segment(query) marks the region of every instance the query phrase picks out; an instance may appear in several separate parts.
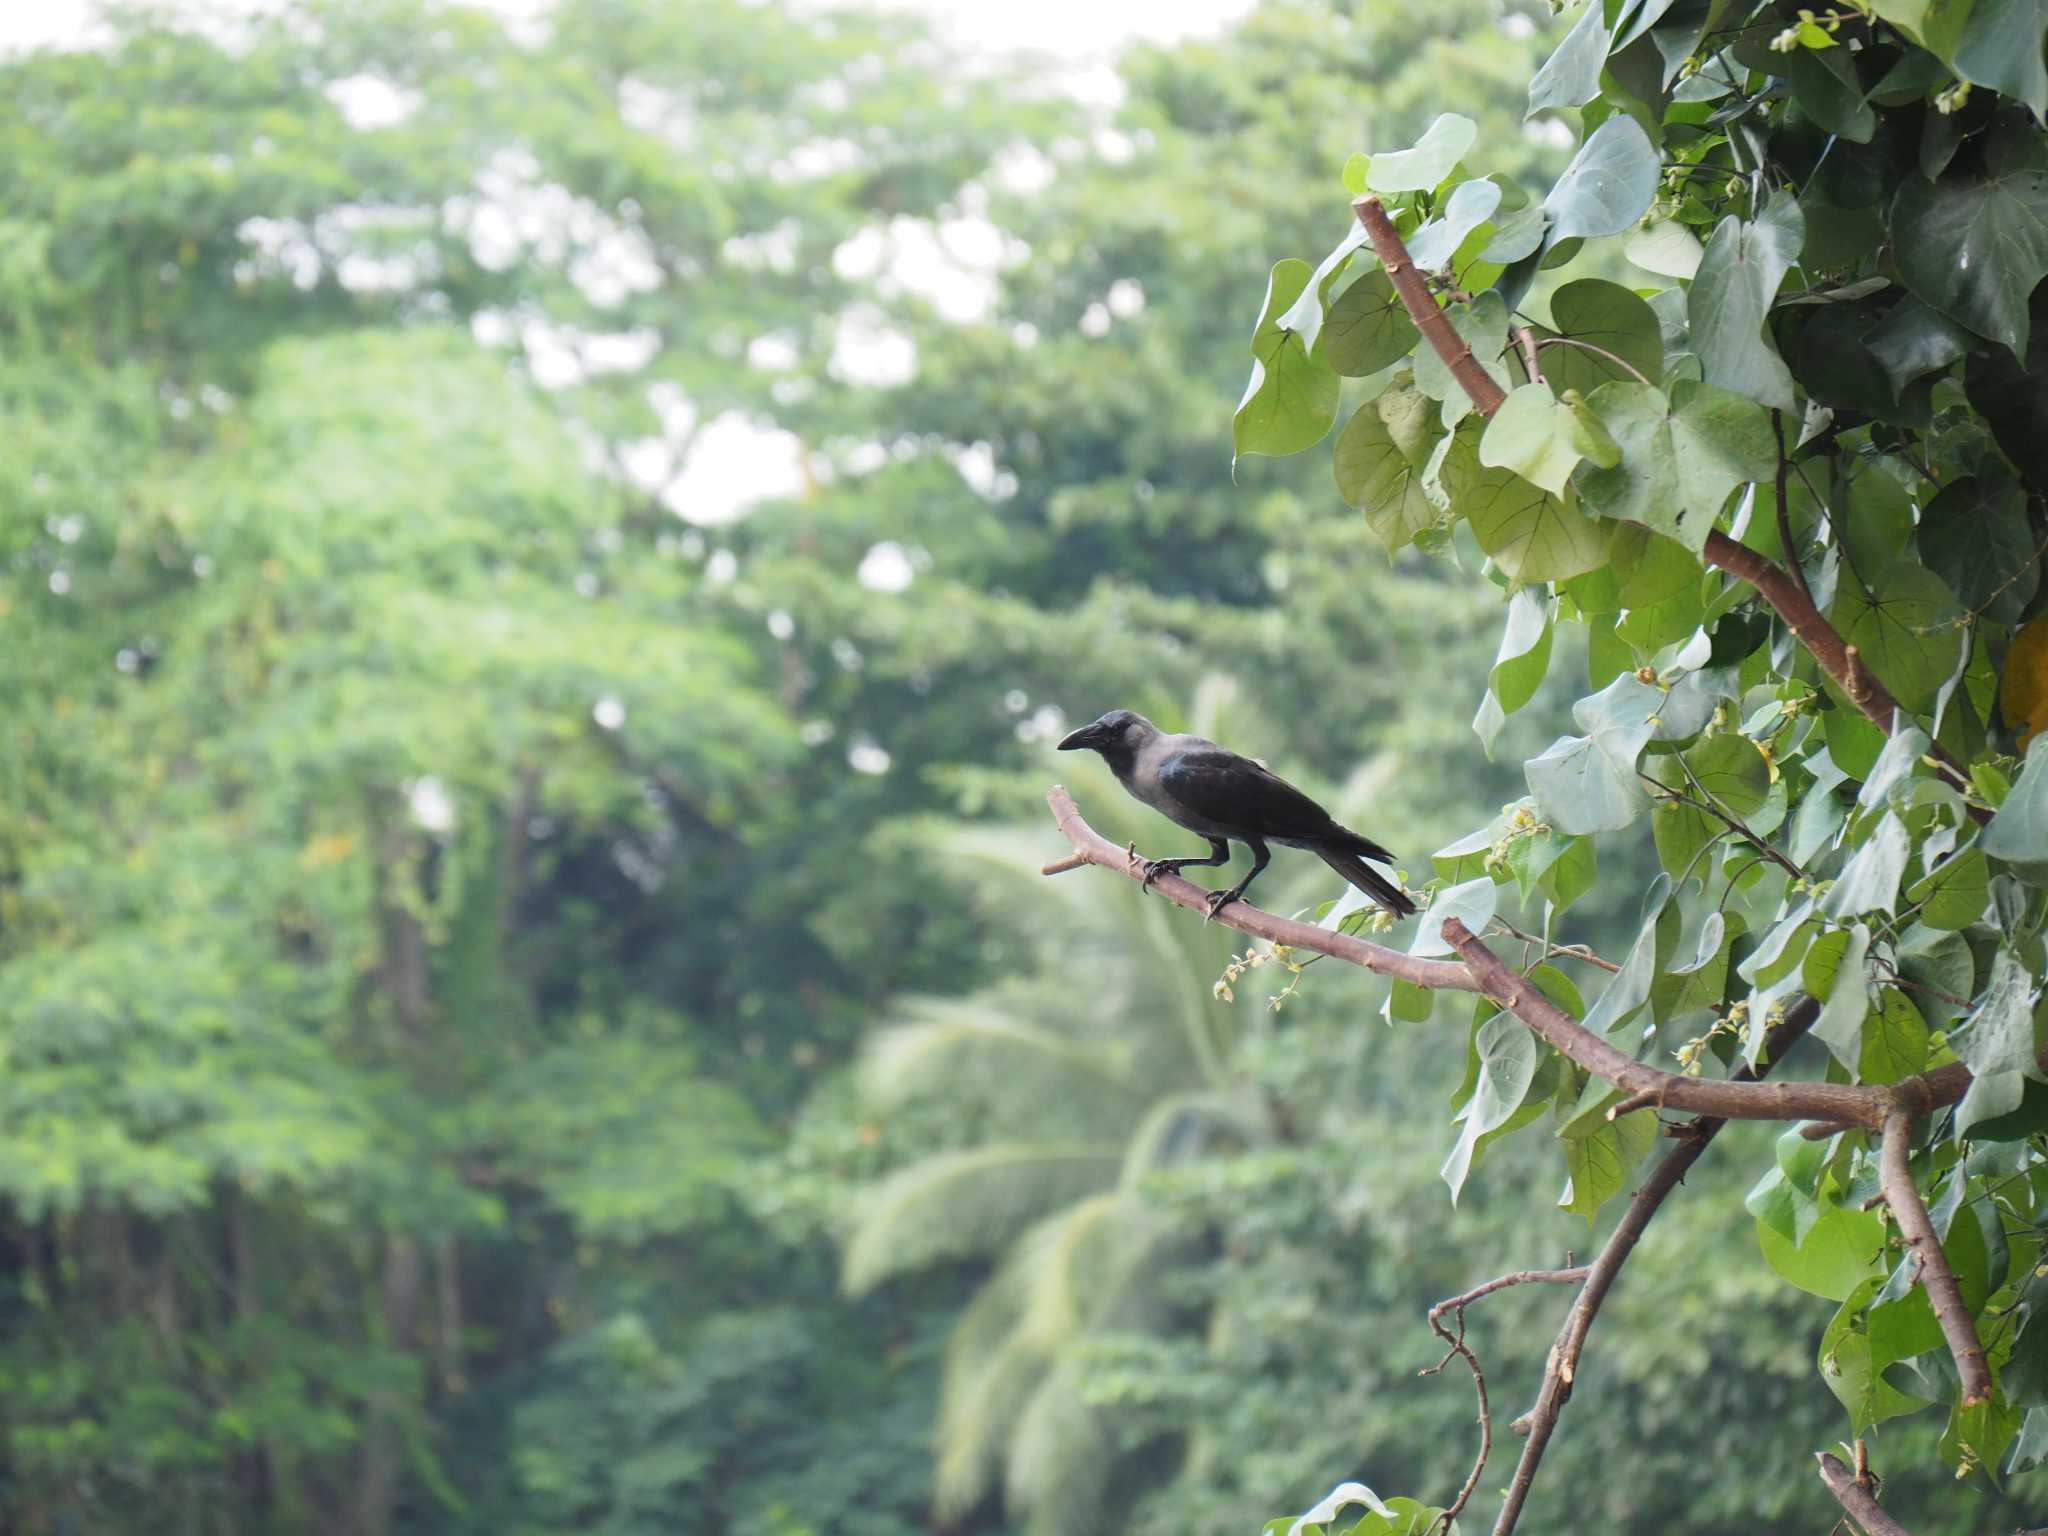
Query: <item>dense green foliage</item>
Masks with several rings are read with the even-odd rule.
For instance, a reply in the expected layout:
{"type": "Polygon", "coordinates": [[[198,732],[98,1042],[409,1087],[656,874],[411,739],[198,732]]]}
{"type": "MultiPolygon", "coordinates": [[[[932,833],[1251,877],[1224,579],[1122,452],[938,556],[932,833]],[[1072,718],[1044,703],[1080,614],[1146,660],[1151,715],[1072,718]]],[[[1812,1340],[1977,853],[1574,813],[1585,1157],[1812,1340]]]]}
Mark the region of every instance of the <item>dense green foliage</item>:
{"type": "MultiPolygon", "coordinates": [[[[1388,549],[1451,552],[1511,594],[1480,733],[1524,707],[1551,668],[1556,628],[1583,631],[1592,692],[1571,707],[1574,730],[1525,763],[1528,797],[1437,855],[1421,944],[1453,913],[1476,925],[1505,893],[1542,896],[1542,934],[1564,936],[1601,860],[1652,844],[1659,865],[1612,977],[1538,970],[1544,989],[1594,1030],[1697,1075],[1760,1061],[1767,1031],[1802,993],[1820,1001],[1806,1071],[1871,1088],[1867,1103],[1933,1111],[1913,1171],[1990,1373],[1979,1393],[1954,1328],[1945,1337],[1893,1185],[1883,1212],[1873,1129],[1809,1140],[1788,1129],[1746,1199],[1770,1265],[1788,1285],[1834,1302],[1816,1364],[1856,1435],[1937,1404],[1949,1415],[1936,1450],[1965,1486],[2024,1474],[2048,1456],[2037,1281],[2048,1178],[2037,1098],[2048,821],[2041,562],[2048,493],[2039,432],[2048,361],[2034,328],[2048,290],[2048,77],[2039,7],[1993,0],[1953,10],[1876,0],[1816,14],[1774,4],[1591,0],[1529,84],[1528,113],[1571,113],[1580,131],[1572,162],[1541,192],[1488,164],[1494,146],[1471,118],[1447,112],[1409,147],[1352,159],[1342,189],[1378,197],[1413,262],[1374,262],[1368,209],[1318,267],[1291,257],[1272,268],[1233,435],[1239,454],[1293,454],[1334,432],[1334,481],[1388,549]],[[1919,1088],[1921,1074],[1958,1061],[1969,1068],[1967,1093],[1919,1088]],[[1345,378],[1366,378],[1340,429],[1345,378]],[[1397,292],[1412,267],[1429,273],[1427,291],[1397,292]],[[1608,277],[1617,243],[1634,276],[1608,277]]],[[[1455,1199],[1475,1153],[1528,1126],[1552,1140],[1566,1207],[1591,1216],[1625,1189],[1656,1141],[1652,1114],[1606,1115],[1625,1095],[1482,999],[1455,1116],[1463,1137],[1442,1173],[1455,1199]]],[[[1402,1503],[1352,1524],[1358,1533],[1421,1530],[1435,1511],[1402,1503]]]]}
{"type": "MultiPolygon", "coordinates": [[[[1261,95],[1220,116],[1218,50],[1149,57],[1126,137],[1091,148],[1076,112],[949,79],[944,55],[903,22],[791,20],[753,6],[695,3],[662,21],[641,5],[562,5],[539,38],[453,7],[311,7],[226,35],[131,17],[108,49],[7,64],[5,336],[6,808],[0,831],[0,970],[5,976],[6,1524],[28,1530],[906,1529],[923,1524],[941,1349],[971,1278],[952,1265],[846,1303],[834,1250],[854,1183],[977,1134],[978,1111],[940,1099],[869,1117],[842,1072],[870,1021],[1056,958],[947,883],[945,815],[1030,812],[1049,708],[1140,697],[1163,718],[1188,709],[1204,676],[1290,656],[1303,688],[1334,688],[1357,637],[1481,665],[1476,627],[1433,577],[1391,579],[1361,535],[1309,531],[1313,480],[1275,477],[1243,531],[1210,420],[1235,364],[1211,314],[1283,209],[1278,185],[1224,238],[1191,240],[1183,187],[1200,173],[1200,137],[1282,114],[1261,95]],[[996,198],[1013,239],[1052,249],[1092,219],[1096,243],[1017,270],[1000,314],[964,321],[897,280],[889,259],[996,198]],[[805,477],[736,525],[697,515],[694,452],[739,419],[791,434],[805,477]],[[839,353],[844,334],[912,339],[915,376],[879,387],[839,353]],[[1076,329],[1110,272],[1144,288],[1107,338],[1076,329]],[[1051,167],[1052,189],[1006,199],[991,164],[1051,167]],[[878,544],[909,562],[908,592],[857,579],[878,544]],[[1169,433],[1129,431],[1144,398],[1184,402],[1169,433]],[[1086,398],[1107,413],[1097,434],[1063,426],[1086,398]]],[[[1335,774],[1398,694],[1391,676],[1300,748],[1335,774]]],[[[1458,734],[1440,714],[1388,728],[1379,771],[1458,734]]],[[[1282,78],[1313,11],[1274,20],[1265,67],[1282,78]]],[[[1300,707],[1242,690],[1244,728],[1279,732],[1300,707]]]]}
{"type": "MultiPolygon", "coordinates": [[[[1180,836],[1047,750],[1064,721],[1118,704],[1193,725],[1278,763],[1403,855],[1412,884],[1493,886],[1526,925],[1585,873],[1541,797],[1433,871],[1424,856],[1522,792],[1520,766],[1570,713],[1574,672],[1698,666],[1689,753],[1775,730],[1777,780],[1751,830],[1789,840],[1826,760],[1852,770],[1873,736],[1821,697],[1784,725],[1730,711],[1799,663],[1744,605],[1645,537],[1609,579],[1510,566],[1518,597],[1403,547],[1393,561],[1320,462],[1273,455],[1328,432],[1345,389],[1272,326],[1331,414],[1249,441],[1227,416],[1243,376],[1247,283],[1348,230],[1347,158],[1475,125],[1463,162],[1535,189],[1565,173],[1571,135],[1522,123],[1523,93],[1555,41],[1517,6],[1277,0],[1218,40],[1135,50],[1113,121],[968,65],[902,18],[692,0],[562,0],[537,25],[427,0],[290,5],[268,21],[211,27],[137,12],[102,49],[0,61],[0,1525],[29,1532],[1242,1531],[1347,1477],[1443,1503],[1469,1463],[1471,1401],[1433,1360],[1427,1303],[1498,1271],[1585,1249],[1540,1126],[1474,1148],[1454,1217],[1437,1173],[1462,1130],[1416,1106],[1442,1102],[1467,1013],[1320,966],[1297,975],[1096,871],[1048,882],[1041,794],[1066,775],[1095,825],[1169,853],[1180,836]],[[745,454],[749,506],[701,466],[745,454]]],[[[1809,1346],[1826,1322],[1759,1257],[1742,1197],[1769,1137],[1730,1138],[1638,1256],[1538,1497],[1619,1530],[1822,1520],[1806,1454],[1839,1432],[1809,1346]]],[[[1974,764],[2010,745],[1983,695],[2033,584],[1992,592],[1927,530],[2032,496],[2021,362],[1975,339],[2017,322],[1906,277],[1925,414],[1834,399],[1814,360],[1846,320],[1878,326],[1904,290],[1867,288],[1834,304],[1778,302],[1778,355],[1835,412],[1803,454],[1793,530],[1844,604],[1828,510],[1873,508],[1869,562],[1907,552],[1984,608],[1942,722],[1974,764]],[[1870,490],[1900,453],[1944,478],[1870,490]]],[[[1727,103],[1556,96],[1587,130],[1620,104],[1687,166],[1651,235],[1589,241],[1574,259],[1608,281],[1777,182],[1736,185],[1734,154],[1791,155],[1801,114],[1779,92],[1727,103]]],[[[1984,80],[1917,218],[1959,228],[1944,199],[1991,195],[2000,252],[2024,247],[2031,183],[1992,166],[2011,81],[1984,80]]],[[[1576,264],[1532,276],[1550,325],[1595,332],[1680,393],[1684,304],[1657,301],[1654,338],[1609,281],[1573,298],[1576,264]]],[[[1653,860],[1714,828],[1602,830],[1599,873],[1561,925],[1603,947],[1632,945],[1653,860]]],[[[1932,1446],[1940,1425],[1878,1441],[1889,1501],[1926,1530],[2003,1517],[1955,1496],[1932,1446]]],[[[1880,100],[1873,130],[1795,164],[1827,210],[1918,161],[1880,100]]],[[[1556,1294],[1506,1297],[1477,1317],[1501,1405],[1532,1383],[1556,1294]]],[[[1906,764],[1892,787],[1915,859],[1972,829],[1906,764]]],[[[1459,153],[1399,198],[1404,229],[1451,212],[1459,153]]],[[[1724,936],[1762,932],[1782,892],[1760,875],[1729,898],[1724,936]]],[[[1723,896],[1695,879],[1653,929],[1645,965],[1723,896]]],[[[1854,1175],[1788,1169],[1796,1234],[1854,1175]]],[[[1853,292],[1861,251],[1785,280],[1785,298],[1853,292]]],[[[1311,909],[1334,893],[1285,854],[1267,900],[1311,909]]],[[[1899,921],[1855,913],[1869,964],[1909,964],[1899,921]]],[[[1479,570],[1483,551],[1408,502],[1418,539],[1479,570]]],[[[1869,817],[1798,854],[1820,880],[1854,852],[1869,817]]],[[[1662,1045],[1703,1032],[1706,1016],[1652,996],[1662,1045]]],[[[2014,1227],[2007,1270],[2024,1278],[2031,1241],[2014,1227]]]]}

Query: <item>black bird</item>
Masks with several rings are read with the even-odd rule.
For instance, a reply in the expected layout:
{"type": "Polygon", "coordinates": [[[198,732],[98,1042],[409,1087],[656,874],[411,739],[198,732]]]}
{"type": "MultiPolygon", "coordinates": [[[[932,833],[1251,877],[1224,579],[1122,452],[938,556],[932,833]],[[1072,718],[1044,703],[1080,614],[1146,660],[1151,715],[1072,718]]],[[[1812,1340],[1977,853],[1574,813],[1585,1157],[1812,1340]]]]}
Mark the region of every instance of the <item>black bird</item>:
{"type": "Polygon", "coordinates": [[[1144,883],[1191,866],[1222,866],[1230,857],[1226,839],[1244,843],[1253,854],[1254,866],[1236,886],[1209,895],[1210,916],[1241,896],[1270,861],[1268,840],[1313,852],[1342,877],[1396,917],[1409,916],[1417,909],[1398,886],[1362,861],[1392,863],[1392,855],[1376,843],[1336,823],[1318,803],[1259,764],[1196,735],[1165,733],[1133,711],[1118,709],[1067,735],[1058,750],[1090,749],[1100,754],[1130,794],[1177,824],[1208,839],[1213,854],[1208,858],[1174,858],[1144,861],[1144,883]]]}

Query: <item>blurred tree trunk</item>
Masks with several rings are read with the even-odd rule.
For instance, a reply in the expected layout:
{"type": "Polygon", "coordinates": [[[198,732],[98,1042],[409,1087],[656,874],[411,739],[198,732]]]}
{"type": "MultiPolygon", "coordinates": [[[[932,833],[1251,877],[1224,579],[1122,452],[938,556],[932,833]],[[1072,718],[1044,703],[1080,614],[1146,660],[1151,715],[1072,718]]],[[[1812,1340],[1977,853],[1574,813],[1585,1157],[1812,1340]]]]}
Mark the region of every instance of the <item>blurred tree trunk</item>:
{"type": "MultiPolygon", "coordinates": [[[[426,1086],[434,1056],[429,940],[419,913],[419,846],[404,805],[392,796],[377,812],[376,925],[381,945],[377,983],[393,1032],[393,1054],[417,1086],[426,1086]]],[[[379,1388],[369,1407],[362,1443],[357,1528],[365,1536],[385,1536],[391,1529],[403,1463],[406,1409],[392,1387],[379,1388]]],[[[386,1350],[409,1355],[419,1352],[426,1258],[419,1238],[407,1231],[384,1233],[380,1289],[382,1342],[386,1350]]]]}

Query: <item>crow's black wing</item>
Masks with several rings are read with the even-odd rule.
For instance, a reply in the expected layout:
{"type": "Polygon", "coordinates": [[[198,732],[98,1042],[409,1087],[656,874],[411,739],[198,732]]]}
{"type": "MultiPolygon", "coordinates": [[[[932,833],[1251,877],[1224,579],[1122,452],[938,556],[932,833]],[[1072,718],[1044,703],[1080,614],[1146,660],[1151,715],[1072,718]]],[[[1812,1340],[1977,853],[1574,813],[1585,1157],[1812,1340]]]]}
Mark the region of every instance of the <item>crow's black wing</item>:
{"type": "Polygon", "coordinates": [[[1318,839],[1338,830],[1325,810],[1305,794],[1250,759],[1217,747],[1184,749],[1165,760],[1159,771],[1160,786],[1189,811],[1222,827],[1240,829],[1256,837],[1282,839],[1318,839]]]}

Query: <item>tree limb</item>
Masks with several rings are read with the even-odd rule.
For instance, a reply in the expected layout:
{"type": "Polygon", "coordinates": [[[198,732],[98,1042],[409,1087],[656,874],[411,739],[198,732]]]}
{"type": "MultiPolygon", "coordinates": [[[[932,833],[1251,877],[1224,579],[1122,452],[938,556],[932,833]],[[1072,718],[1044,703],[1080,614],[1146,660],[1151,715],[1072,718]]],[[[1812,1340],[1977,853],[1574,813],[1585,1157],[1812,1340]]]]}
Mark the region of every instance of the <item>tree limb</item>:
{"type": "MultiPolygon", "coordinates": [[[[1702,1118],[1692,1122],[1687,1135],[1660,1162],[1630,1200],[1620,1222],[1596,1258],[1550,1352],[1536,1404],[1525,1417],[1527,1436],[1492,1536],[1510,1536],[1520,1516],[1542,1458],[1572,1388],[1583,1347],[1608,1292],[1652,1218],[1726,1123],[1722,1118],[1702,1118]]],[[[1806,996],[1789,1009],[1767,1039],[1758,1068],[1743,1067],[1735,1077],[1745,1084],[1769,1071],[1818,1016],[1819,1004],[1806,996]]]]}
{"type": "MultiPolygon", "coordinates": [[[[1726,1080],[1701,1080],[1640,1063],[1588,1029],[1501,960],[1458,918],[1443,921],[1443,938],[1465,963],[1423,960],[1326,929],[1283,919],[1240,902],[1225,908],[1219,918],[1238,931],[1336,958],[1422,986],[1479,992],[1513,1014],[1555,1050],[1626,1092],[1629,1108],[1652,1105],[1692,1112],[1701,1117],[1678,1129],[1680,1141],[1636,1192],[1584,1282],[1550,1355],[1537,1403],[1526,1417],[1528,1435],[1493,1536],[1510,1536],[1572,1384],[1586,1337],[1612,1283],[1652,1217],[1728,1119],[1808,1120],[1883,1131],[1881,1173],[1885,1196],[1918,1260],[1918,1272],[1959,1367],[1964,1408],[1989,1399],[1991,1389],[1982,1347],[1911,1177],[1907,1157],[1914,1118],[1962,1098],[1972,1077],[1960,1061],[1884,1086],[1809,1083],[1767,1084],[1758,1080],[1818,1015],[1812,998],[1802,998],[1770,1032],[1758,1072],[1745,1067],[1726,1080]]],[[[1086,826],[1067,791],[1057,786],[1047,798],[1078,859],[1143,879],[1139,862],[1086,826]]],[[[1153,882],[1170,899],[1191,910],[1206,910],[1206,891],[1176,875],[1153,882]]],[[[1482,1462],[1491,1445],[1482,1374],[1460,1338],[1452,1341],[1472,1369],[1482,1405],[1482,1462]]],[[[1443,1308],[1458,1307],[1499,1285],[1490,1285],[1432,1310],[1434,1328],[1443,1308]]]]}
{"type": "Polygon", "coordinates": [[[1924,1289],[1957,1365],[1962,1389],[1959,1406],[1965,1409],[1990,1400],[1992,1389],[1985,1353],[1956,1279],[1915,1184],[1908,1161],[1915,1117],[1911,1109],[1901,1104],[1888,1112],[1883,1123],[1879,1167],[1884,1199],[1916,1260],[1916,1277],[1924,1289]]]}
{"type": "MultiPolygon", "coordinates": [[[[1691,1077],[1641,1063],[1583,1026],[1500,959],[1456,917],[1443,922],[1443,936],[1464,962],[1419,958],[1330,929],[1277,916],[1240,901],[1223,908],[1214,920],[1249,935],[1347,962],[1425,989],[1482,993],[1521,1020],[1553,1049],[1647,1105],[1722,1118],[1784,1121],[1801,1119],[1878,1130],[1893,1107],[1904,1104],[1920,1115],[1962,1099],[1972,1079],[1968,1066],[1958,1061],[1884,1087],[1813,1082],[1766,1085],[1741,1074],[1720,1080],[1691,1077]]],[[[1128,850],[1115,846],[1086,824],[1066,789],[1056,786],[1047,796],[1056,821],[1074,848],[1074,859],[1054,860],[1051,872],[1091,863],[1142,882],[1142,866],[1128,850]]],[[[1207,913],[1208,891],[1177,875],[1160,875],[1151,887],[1181,907],[1207,913]]],[[[2048,1069],[2048,1047],[2039,1058],[2048,1069]]]]}
{"type": "Polygon", "coordinates": [[[1830,1453],[1817,1453],[1819,1476],[1852,1520],[1871,1536],[1911,1536],[1906,1528],[1880,1508],[1869,1488],[1859,1482],[1846,1464],[1830,1453]]]}
{"type": "Polygon", "coordinates": [[[1503,389],[1482,366],[1436,302],[1377,196],[1368,194],[1355,200],[1352,207],[1408,316],[1438,354],[1480,414],[1490,417],[1506,397],[1503,389]]]}
{"type": "MultiPolygon", "coordinates": [[[[1416,957],[1330,929],[1277,916],[1241,900],[1222,908],[1214,920],[1238,931],[1279,944],[1325,955],[1429,990],[1479,991],[1467,967],[1459,962],[1416,957]]],[[[1055,861],[1046,874],[1091,863],[1142,881],[1142,870],[1125,849],[1115,846],[1086,824],[1065,787],[1055,786],[1047,797],[1060,830],[1074,847],[1074,858],[1055,861]]],[[[1152,881],[1151,888],[1183,908],[1206,913],[1209,892],[1181,876],[1162,874],[1152,881]]]]}

